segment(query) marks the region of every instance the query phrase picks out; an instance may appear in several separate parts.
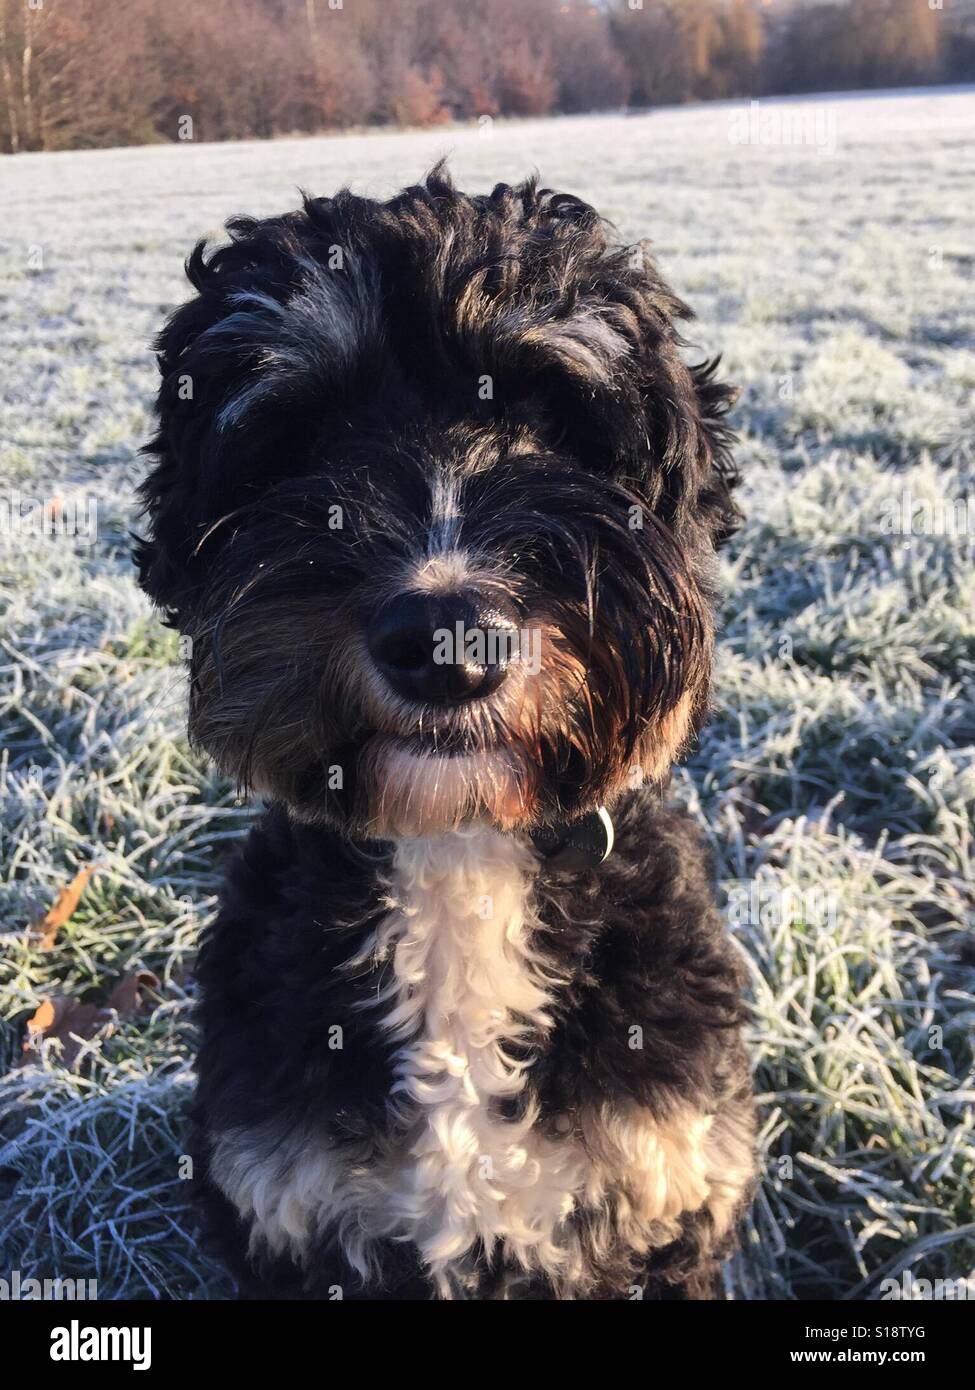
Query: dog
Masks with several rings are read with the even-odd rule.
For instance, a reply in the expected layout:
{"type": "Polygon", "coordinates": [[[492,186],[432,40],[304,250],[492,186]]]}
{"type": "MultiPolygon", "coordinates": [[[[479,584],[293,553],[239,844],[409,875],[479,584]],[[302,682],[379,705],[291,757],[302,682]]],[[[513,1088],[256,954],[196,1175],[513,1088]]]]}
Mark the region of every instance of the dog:
{"type": "Polygon", "coordinates": [[[196,295],[171,316],[156,342],[162,379],[136,558],[144,590],[189,643],[191,740],[267,805],[227,872],[218,917],[204,934],[198,967],[200,1041],[192,1152],[207,1225],[244,1298],[395,1299],[701,1299],[722,1296],[721,1269],[755,1180],[754,1123],[738,952],[715,905],[708,854],[689,815],[662,799],[671,769],[707,716],[714,641],[715,552],[738,526],[729,390],[712,361],[689,367],[678,327],[691,313],[661,279],[645,246],[627,247],[584,200],[527,182],[468,197],[442,167],[386,202],[340,192],[280,217],[231,219],[227,245],[195,248],[185,268],[196,295]]]}

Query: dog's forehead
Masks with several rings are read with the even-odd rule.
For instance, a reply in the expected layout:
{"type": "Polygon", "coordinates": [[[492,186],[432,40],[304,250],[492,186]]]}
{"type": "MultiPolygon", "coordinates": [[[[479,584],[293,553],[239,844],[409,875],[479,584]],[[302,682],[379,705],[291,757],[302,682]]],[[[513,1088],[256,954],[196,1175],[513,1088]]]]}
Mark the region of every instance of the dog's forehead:
{"type": "Polygon", "coordinates": [[[421,266],[397,267],[395,279],[376,249],[366,248],[323,259],[305,250],[295,256],[274,293],[252,270],[253,284],[243,275],[225,297],[226,313],[198,335],[193,356],[221,369],[235,353],[241,365],[214,416],[220,434],[247,424],[254,413],[287,401],[318,402],[323,409],[357,403],[381,393],[393,418],[410,394],[422,394],[427,418],[458,416],[484,421],[521,413],[527,396],[559,381],[581,401],[598,393],[614,396],[632,375],[638,346],[633,324],[617,304],[579,289],[559,304],[545,277],[551,270],[528,273],[504,294],[488,290],[483,267],[458,257],[433,277],[421,266]]]}

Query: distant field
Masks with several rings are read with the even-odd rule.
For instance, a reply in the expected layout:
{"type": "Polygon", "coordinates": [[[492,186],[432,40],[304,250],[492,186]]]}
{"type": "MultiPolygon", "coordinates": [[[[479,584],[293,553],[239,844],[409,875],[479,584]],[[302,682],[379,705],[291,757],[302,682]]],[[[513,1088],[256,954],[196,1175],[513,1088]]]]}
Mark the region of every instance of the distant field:
{"type": "Polygon", "coordinates": [[[972,922],[975,710],[975,501],[955,535],[973,487],[975,353],[971,226],[975,93],[932,93],[784,104],[769,125],[724,106],[414,134],[27,156],[0,161],[0,442],[0,732],[0,1188],[0,1275],[97,1278],[99,1297],[226,1296],[228,1286],[197,1249],[178,1166],[180,1127],[192,1081],[192,957],[198,931],[212,910],[220,863],[251,814],[184,743],[182,675],[174,638],[152,617],[131,576],[126,546],[155,370],[148,341],[184,291],[180,262],[194,241],[237,211],[268,213],[295,205],[298,189],[386,192],[416,179],[445,151],[460,185],[479,189],[532,172],[595,202],[629,240],[649,235],[667,277],[699,310],[695,344],[725,353],[726,373],[744,387],[738,411],[748,524],[728,557],[717,713],[675,789],[708,829],[752,982],[752,1034],[766,1158],[764,1186],[727,1285],[735,1297],[880,1297],[887,1277],[967,1278],[975,1268],[975,948],[961,933],[972,922]],[[73,1072],[48,1055],[22,1066],[25,1024],[43,998],[63,995],[103,1004],[122,978],[146,970],[142,1004],[99,1033],[73,1072]],[[98,540],[16,534],[5,519],[14,496],[97,500],[98,540]],[[102,865],[50,951],[27,931],[82,865],[102,865]],[[781,114],[805,106],[807,143],[785,146],[781,114]]]}

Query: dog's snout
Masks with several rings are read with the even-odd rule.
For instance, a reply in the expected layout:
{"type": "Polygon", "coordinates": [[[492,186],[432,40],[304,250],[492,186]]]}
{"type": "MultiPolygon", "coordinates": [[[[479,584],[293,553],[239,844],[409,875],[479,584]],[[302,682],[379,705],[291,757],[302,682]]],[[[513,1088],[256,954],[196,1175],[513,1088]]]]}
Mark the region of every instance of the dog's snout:
{"type": "Polygon", "coordinates": [[[366,633],[368,648],[376,666],[397,693],[411,700],[426,703],[455,704],[492,695],[505,678],[510,660],[517,652],[518,629],[510,614],[472,594],[403,593],[381,606],[371,618],[366,633]]]}

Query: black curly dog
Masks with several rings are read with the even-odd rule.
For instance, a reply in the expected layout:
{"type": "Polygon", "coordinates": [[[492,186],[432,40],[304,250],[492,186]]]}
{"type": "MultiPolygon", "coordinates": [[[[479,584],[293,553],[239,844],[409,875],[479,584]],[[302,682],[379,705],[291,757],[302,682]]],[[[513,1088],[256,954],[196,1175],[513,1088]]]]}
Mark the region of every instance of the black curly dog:
{"type": "Polygon", "coordinates": [[[670,767],[707,716],[713,648],[714,551],[736,528],[726,388],[710,364],[686,366],[676,324],[689,315],[640,247],[622,248],[591,206],[529,183],[468,197],[440,169],[386,203],[339,192],[279,218],[232,220],[230,243],[187,262],[196,296],[172,316],[158,340],[162,376],[152,470],[142,490],[149,530],[137,553],[143,587],[191,643],[190,733],[195,743],[269,805],[234,862],[199,960],[201,1042],[193,1144],[209,1223],[245,1296],[312,1298],[713,1298],[754,1178],[753,1119],[737,956],[713,902],[707,858],[689,817],[660,801],[670,767]]]}

